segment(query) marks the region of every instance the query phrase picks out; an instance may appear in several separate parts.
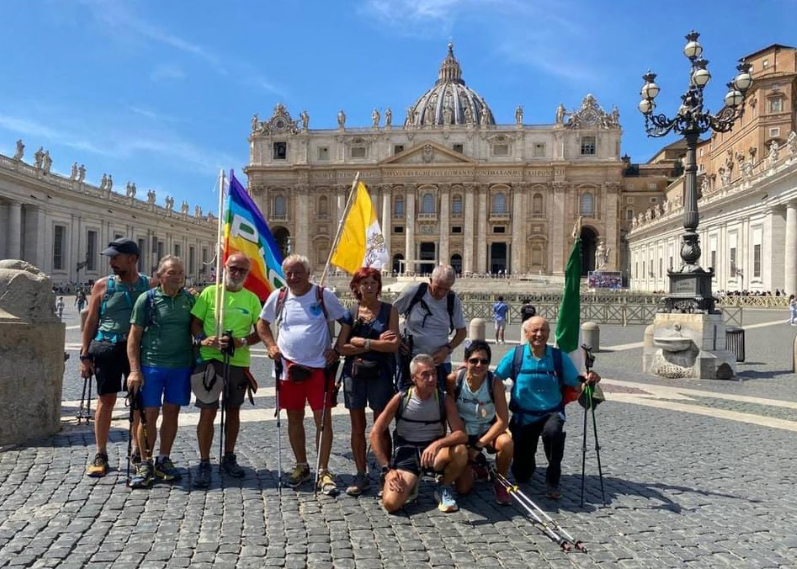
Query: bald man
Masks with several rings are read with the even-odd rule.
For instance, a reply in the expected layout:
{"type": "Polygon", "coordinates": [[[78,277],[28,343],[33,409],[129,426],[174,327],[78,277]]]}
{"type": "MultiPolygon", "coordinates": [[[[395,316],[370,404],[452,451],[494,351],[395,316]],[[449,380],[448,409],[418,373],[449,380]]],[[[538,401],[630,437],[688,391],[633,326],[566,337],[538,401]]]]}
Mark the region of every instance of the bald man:
{"type": "MultiPolygon", "coordinates": [[[[234,451],[240,425],[240,408],[244,401],[247,388],[250,359],[249,346],[261,341],[253,327],[257,321],[261,307],[258,296],[243,287],[250,270],[250,261],[244,254],[237,253],[230,256],[225,263],[223,276],[226,289],[223,300],[224,312],[223,331],[231,330],[234,351],[231,357],[226,395],[223,399],[225,406],[225,442],[224,455],[221,459],[222,468],[231,477],[240,478],[244,476],[244,471],[238,464],[234,451]]],[[[228,348],[228,339],[216,337],[216,284],[205,289],[200,295],[192,311],[191,328],[195,345],[200,347],[201,362],[197,366],[192,377],[192,389],[196,396],[196,405],[200,410],[200,417],[197,429],[200,463],[194,481],[194,487],[207,488],[211,481],[210,452],[214,436],[214,422],[219,405],[219,399],[223,385],[224,355],[222,350],[228,348]]]]}
{"type": "MultiPolygon", "coordinates": [[[[564,431],[565,416],[562,389],[563,385],[579,386],[580,374],[568,356],[555,347],[546,345],[550,334],[550,325],[543,316],[535,316],[524,321],[522,325],[522,332],[528,344],[518,346],[516,350],[523,350],[520,368],[515,370],[515,349],[507,353],[496,368],[495,375],[502,379],[512,378],[514,382],[512,389],[509,408],[512,414],[509,426],[516,450],[511,470],[518,483],[529,482],[536,468],[535,456],[539,439],[543,439],[544,451],[549,464],[546,473],[546,495],[552,499],[560,499],[561,493],[559,485],[566,433],[564,431]]],[[[585,381],[592,383],[600,382],[600,376],[593,371],[586,375],[585,381]]]]}

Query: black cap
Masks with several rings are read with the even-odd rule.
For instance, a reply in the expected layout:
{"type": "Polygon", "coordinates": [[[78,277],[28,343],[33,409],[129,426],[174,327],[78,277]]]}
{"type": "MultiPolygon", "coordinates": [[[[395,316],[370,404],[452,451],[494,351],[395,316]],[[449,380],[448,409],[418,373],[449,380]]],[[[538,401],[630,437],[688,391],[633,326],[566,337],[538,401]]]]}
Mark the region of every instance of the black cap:
{"type": "Polygon", "coordinates": [[[108,248],[101,252],[102,255],[114,257],[119,254],[126,254],[140,256],[140,251],[138,245],[133,240],[125,238],[120,238],[110,242],[108,248]]]}

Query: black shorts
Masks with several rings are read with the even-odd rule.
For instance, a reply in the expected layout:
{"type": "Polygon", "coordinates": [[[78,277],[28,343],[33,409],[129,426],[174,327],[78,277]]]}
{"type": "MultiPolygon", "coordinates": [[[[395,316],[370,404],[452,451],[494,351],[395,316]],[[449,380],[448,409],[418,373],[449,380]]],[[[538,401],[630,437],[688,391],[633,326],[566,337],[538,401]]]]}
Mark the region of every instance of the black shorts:
{"type": "Polygon", "coordinates": [[[127,353],[127,342],[112,343],[106,340],[92,340],[90,344],[88,354],[92,357],[97,381],[97,395],[115,394],[121,391],[126,391],[126,385],[122,382],[123,375],[126,380],[130,372],[130,368],[127,353]]]}
{"type": "Polygon", "coordinates": [[[365,409],[367,405],[373,411],[381,412],[387,405],[395,393],[393,381],[392,377],[380,377],[373,379],[356,379],[349,376],[345,375],[343,379],[345,408],[352,410],[365,409]]]}
{"type": "Polygon", "coordinates": [[[428,445],[434,441],[430,441],[426,443],[410,443],[404,442],[396,447],[392,464],[392,468],[409,472],[417,476],[421,475],[420,457],[428,445]]]}
{"type": "MultiPolygon", "coordinates": [[[[226,408],[233,407],[241,407],[245,400],[246,392],[249,382],[244,372],[245,368],[237,366],[230,365],[228,378],[226,408]]],[[[198,373],[206,368],[207,365],[213,365],[219,382],[223,380],[224,365],[222,361],[213,359],[208,361],[204,361],[196,366],[193,373],[198,373]]],[[[197,399],[195,403],[196,408],[219,409],[219,400],[209,404],[201,402],[197,399]]]]}

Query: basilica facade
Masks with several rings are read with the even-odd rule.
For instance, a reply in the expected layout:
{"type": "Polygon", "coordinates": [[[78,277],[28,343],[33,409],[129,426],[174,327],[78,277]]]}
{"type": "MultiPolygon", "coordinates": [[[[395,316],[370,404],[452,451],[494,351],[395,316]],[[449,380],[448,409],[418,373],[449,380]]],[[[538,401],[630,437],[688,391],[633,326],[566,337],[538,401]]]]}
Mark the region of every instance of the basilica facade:
{"type": "Polygon", "coordinates": [[[551,112],[553,123],[527,124],[522,106],[517,107],[513,124],[498,124],[486,100],[467,85],[451,44],[433,85],[409,107],[395,126],[392,109],[373,110],[371,125],[349,126],[343,109],[338,113],[336,129],[310,129],[310,114],[304,110],[296,118],[280,103],[267,120],[252,117],[249,164],[246,169],[250,192],[264,214],[281,249],[307,255],[319,271],[326,263],[355,174],[367,185],[384,234],[394,272],[426,272],[436,263],[451,263],[459,273],[563,274],[575,221],[583,216],[584,271],[592,269],[599,239],[610,253],[604,269],[613,271],[619,267],[620,201],[625,165],[620,157],[621,130],[617,108],[607,113],[592,95],[586,95],[578,108],[569,111],[562,105],[551,112]]]}

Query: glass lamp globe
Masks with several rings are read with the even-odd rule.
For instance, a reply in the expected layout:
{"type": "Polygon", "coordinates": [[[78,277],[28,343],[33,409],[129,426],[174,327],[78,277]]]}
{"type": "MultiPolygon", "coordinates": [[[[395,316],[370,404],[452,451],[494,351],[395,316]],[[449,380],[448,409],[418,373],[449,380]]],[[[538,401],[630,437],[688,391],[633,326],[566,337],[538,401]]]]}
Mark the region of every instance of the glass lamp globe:
{"type": "Polygon", "coordinates": [[[747,90],[751,86],[752,82],[752,77],[749,72],[745,71],[741,71],[734,80],[733,84],[736,89],[743,92],[747,90]]]}
{"type": "Polygon", "coordinates": [[[703,47],[698,41],[694,40],[688,42],[684,48],[683,52],[688,58],[693,59],[701,56],[703,51],[703,47]]]}
{"type": "Polygon", "coordinates": [[[660,90],[658,86],[655,82],[647,82],[641,90],[641,94],[644,98],[652,100],[659,94],[660,90]]]}
{"type": "Polygon", "coordinates": [[[646,114],[651,113],[655,107],[655,105],[652,100],[647,99],[643,99],[638,105],[638,109],[639,109],[641,113],[646,114]]]}
{"type": "Polygon", "coordinates": [[[739,105],[743,102],[744,98],[743,94],[739,90],[731,89],[725,96],[724,101],[727,106],[731,107],[735,107],[739,105]]]}
{"type": "Polygon", "coordinates": [[[710,72],[706,69],[702,68],[696,70],[692,75],[692,84],[698,87],[702,87],[706,85],[709,81],[711,77],[710,72]]]}

